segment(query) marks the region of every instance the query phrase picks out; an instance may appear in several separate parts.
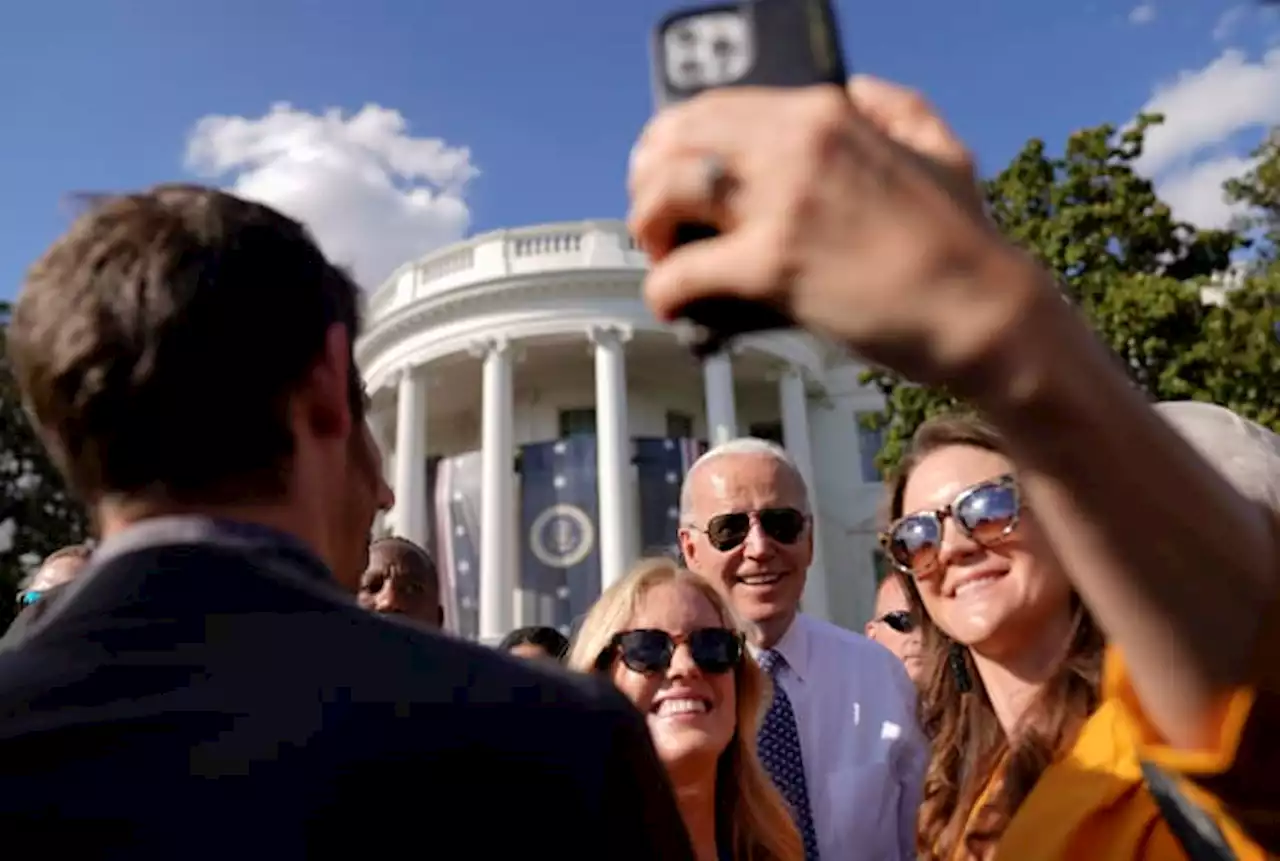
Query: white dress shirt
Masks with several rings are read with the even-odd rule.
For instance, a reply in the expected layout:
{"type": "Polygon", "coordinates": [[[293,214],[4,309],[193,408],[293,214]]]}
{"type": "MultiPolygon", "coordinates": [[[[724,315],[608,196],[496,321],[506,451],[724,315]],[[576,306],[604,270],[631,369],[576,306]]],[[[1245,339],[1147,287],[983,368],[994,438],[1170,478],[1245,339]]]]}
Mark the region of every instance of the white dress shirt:
{"type": "Polygon", "coordinates": [[[915,689],[899,660],[884,647],[858,634],[800,613],[774,648],[787,662],[778,672],[778,682],[789,697],[795,713],[813,819],[822,861],[905,861],[916,858],[915,833],[928,749],[917,723],[915,689]]]}

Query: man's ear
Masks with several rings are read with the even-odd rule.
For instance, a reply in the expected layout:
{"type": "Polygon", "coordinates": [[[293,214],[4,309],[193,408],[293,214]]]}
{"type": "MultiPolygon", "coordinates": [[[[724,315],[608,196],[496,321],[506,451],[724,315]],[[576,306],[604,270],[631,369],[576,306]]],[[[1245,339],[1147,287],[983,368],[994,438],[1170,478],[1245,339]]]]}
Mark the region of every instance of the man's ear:
{"type": "Polygon", "coordinates": [[[335,323],[326,332],[323,351],[312,367],[298,393],[297,403],[306,424],[317,437],[346,440],[350,438],[355,417],[352,413],[351,398],[351,339],[345,327],[335,323]]]}

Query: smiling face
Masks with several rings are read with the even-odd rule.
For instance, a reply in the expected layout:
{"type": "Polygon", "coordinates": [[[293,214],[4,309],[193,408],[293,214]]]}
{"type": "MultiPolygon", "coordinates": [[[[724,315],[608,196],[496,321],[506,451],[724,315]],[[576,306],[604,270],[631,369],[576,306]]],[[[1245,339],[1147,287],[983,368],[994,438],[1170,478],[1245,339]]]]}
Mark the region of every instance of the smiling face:
{"type": "MultiPolygon", "coordinates": [[[[1024,510],[1014,532],[985,546],[973,540],[957,527],[954,516],[945,518],[941,544],[935,565],[916,574],[916,582],[929,617],[951,638],[993,658],[1017,653],[1046,630],[1058,630],[1071,613],[1070,584],[1052,560],[1028,512],[1024,510]]],[[[966,488],[1013,473],[1013,464],[1001,454],[970,446],[954,444],[937,449],[921,459],[908,478],[903,493],[903,513],[931,511],[948,507],[966,488]]]]}
{"type": "Polygon", "coordinates": [[[807,524],[791,542],[780,540],[766,529],[767,512],[789,509],[809,513],[804,486],[787,464],[765,454],[726,454],[701,464],[689,477],[689,509],[684,513],[687,526],[681,530],[681,547],[688,567],[717,585],[739,615],[759,627],[762,647],[771,647],[786,631],[798,609],[813,551],[813,532],[807,524]],[[706,531],[715,517],[734,513],[749,513],[749,530],[738,544],[716,548],[706,531]]]}
{"type": "Polygon", "coordinates": [[[696,666],[684,637],[699,629],[724,627],[726,623],[707,598],[691,585],[667,581],[648,590],[625,630],[657,629],[668,633],[679,643],[665,672],[641,673],[631,670],[618,658],[612,668],[612,680],[646,718],[655,748],[669,771],[714,768],[733,737],[736,725],[736,686],[733,672],[707,673],[696,666]]]}

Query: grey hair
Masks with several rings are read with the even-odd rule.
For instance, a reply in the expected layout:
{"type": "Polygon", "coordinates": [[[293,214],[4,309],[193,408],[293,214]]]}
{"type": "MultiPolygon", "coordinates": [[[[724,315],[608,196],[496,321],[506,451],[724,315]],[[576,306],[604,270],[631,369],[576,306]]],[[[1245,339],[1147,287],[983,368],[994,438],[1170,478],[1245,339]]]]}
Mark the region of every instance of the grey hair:
{"type": "Polygon", "coordinates": [[[1280,435],[1221,406],[1203,402],[1181,401],[1155,404],[1159,415],[1246,497],[1280,512],[1280,435]]]}
{"type": "Polygon", "coordinates": [[[771,441],[754,437],[742,437],[727,441],[711,448],[696,460],[685,475],[680,491],[680,516],[682,523],[692,508],[692,484],[695,474],[708,463],[723,457],[736,455],[747,456],[762,456],[772,459],[791,473],[801,488],[803,501],[803,509],[807,514],[812,510],[807,483],[796,462],[783,447],[771,441]]]}

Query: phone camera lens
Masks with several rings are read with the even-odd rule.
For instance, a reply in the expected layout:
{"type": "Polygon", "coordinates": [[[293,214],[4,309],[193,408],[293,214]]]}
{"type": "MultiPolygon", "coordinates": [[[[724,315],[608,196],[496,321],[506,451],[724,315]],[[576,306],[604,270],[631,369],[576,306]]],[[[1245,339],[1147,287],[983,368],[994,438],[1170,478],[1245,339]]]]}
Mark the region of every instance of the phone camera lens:
{"type": "Polygon", "coordinates": [[[690,27],[685,26],[676,29],[673,34],[675,41],[685,45],[690,45],[696,42],[697,36],[690,27]]]}

